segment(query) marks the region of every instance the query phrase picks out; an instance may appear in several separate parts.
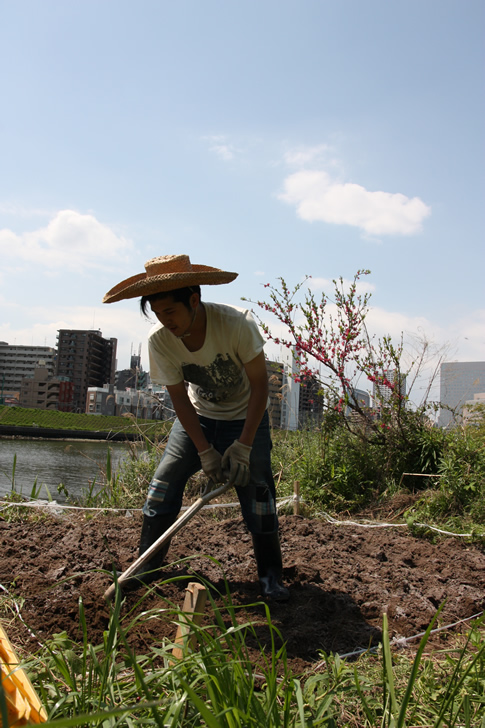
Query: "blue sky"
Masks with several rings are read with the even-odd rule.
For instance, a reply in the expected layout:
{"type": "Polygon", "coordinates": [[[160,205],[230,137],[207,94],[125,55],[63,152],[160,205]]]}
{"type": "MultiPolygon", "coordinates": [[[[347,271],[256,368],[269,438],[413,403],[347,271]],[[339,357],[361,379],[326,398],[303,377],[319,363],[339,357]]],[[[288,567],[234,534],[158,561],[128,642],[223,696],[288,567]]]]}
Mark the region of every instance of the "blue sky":
{"type": "Polygon", "coordinates": [[[95,328],[119,340],[118,367],[128,367],[131,346],[144,352],[149,324],[139,317],[136,300],[103,306],[102,295],[122,279],[143,271],[145,260],[162,254],[188,253],[192,261],[239,272],[234,284],[204,290],[205,299],[241,305],[241,296],[256,299],[264,294],[263,284],[283,276],[291,286],[308,274],[328,292],[333,278],[350,279],[359,267],[372,270],[366,282],[372,293],[369,327],[377,335],[425,336],[437,347],[448,345],[447,360],[485,360],[484,249],[484,3],[480,0],[333,0],[250,0],[235,2],[224,0],[131,0],[0,0],[0,66],[2,70],[0,132],[0,340],[20,344],[55,345],[57,328],[95,328]]]}

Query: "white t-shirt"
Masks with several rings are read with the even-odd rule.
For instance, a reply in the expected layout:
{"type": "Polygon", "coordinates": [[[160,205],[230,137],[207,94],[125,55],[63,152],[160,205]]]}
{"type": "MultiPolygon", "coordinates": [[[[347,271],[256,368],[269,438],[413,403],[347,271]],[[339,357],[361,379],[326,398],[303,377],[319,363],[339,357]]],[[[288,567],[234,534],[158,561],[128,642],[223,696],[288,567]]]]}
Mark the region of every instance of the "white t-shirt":
{"type": "Polygon", "coordinates": [[[169,386],[185,381],[189,383],[188,395],[198,414],[214,419],[229,420],[245,418],[250,394],[250,384],[243,365],[251,361],[263,350],[264,340],[250,312],[230,305],[203,303],[206,313],[206,336],[202,348],[191,353],[178,338],[160,324],[156,324],[149,333],[148,342],[151,378],[154,383],[169,386]]]}

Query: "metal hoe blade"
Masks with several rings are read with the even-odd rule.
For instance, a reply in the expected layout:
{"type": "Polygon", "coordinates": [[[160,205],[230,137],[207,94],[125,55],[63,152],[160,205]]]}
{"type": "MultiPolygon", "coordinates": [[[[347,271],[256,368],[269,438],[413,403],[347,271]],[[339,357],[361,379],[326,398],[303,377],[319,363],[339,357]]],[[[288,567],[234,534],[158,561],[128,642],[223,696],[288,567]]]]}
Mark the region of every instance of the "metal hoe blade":
{"type": "MultiPolygon", "coordinates": [[[[200,497],[140,556],[119,576],[117,582],[120,587],[133,576],[140,571],[140,567],[144,566],[161,548],[173,535],[183,528],[190,519],[205,505],[214,498],[223,494],[229,488],[229,483],[225,483],[213,490],[209,490],[211,483],[209,481],[200,497]]],[[[117,583],[113,583],[104,593],[104,598],[109,601],[114,598],[117,583]]]]}

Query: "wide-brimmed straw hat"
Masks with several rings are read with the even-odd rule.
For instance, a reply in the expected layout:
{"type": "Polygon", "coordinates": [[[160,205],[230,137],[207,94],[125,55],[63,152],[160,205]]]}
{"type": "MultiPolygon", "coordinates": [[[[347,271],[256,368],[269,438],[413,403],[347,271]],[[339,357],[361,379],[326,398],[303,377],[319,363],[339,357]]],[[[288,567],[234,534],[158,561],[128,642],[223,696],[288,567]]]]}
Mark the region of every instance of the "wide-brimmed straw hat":
{"type": "Polygon", "coordinates": [[[192,264],[188,255],[169,255],[153,258],[145,263],[145,272],[131,277],[114,286],[103,298],[103,303],[116,302],[125,299],[150,295],[156,293],[168,291],[193,285],[215,285],[228,283],[234,280],[238,274],[234,272],[229,272],[208,266],[192,264]]]}

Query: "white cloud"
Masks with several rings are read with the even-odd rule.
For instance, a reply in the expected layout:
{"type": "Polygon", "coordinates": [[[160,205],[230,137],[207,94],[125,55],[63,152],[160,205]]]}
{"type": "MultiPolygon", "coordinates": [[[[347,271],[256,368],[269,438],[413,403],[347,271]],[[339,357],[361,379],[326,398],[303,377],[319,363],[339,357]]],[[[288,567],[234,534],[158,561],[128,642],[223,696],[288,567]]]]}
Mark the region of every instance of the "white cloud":
{"type": "Polygon", "coordinates": [[[290,166],[303,167],[310,163],[314,164],[323,160],[333,150],[326,144],[319,144],[321,145],[309,146],[299,146],[285,152],[284,157],[285,162],[290,166]]]}
{"type": "Polygon", "coordinates": [[[237,150],[235,146],[227,142],[226,137],[222,135],[215,135],[203,137],[204,140],[209,142],[209,149],[224,161],[231,161],[235,157],[237,150]]]}
{"type": "Polygon", "coordinates": [[[415,333],[429,331],[432,326],[430,321],[425,317],[414,317],[394,311],[390,311],[377,307],[371,306],[366,317],[366,324],[370,334],[379,337],[390,335],[394,341],[398,341],[402,333],[411,332],[415,333]]]}
{"type": "Polygon", "coordinates": [[[10,322],[1,321],[0,326],[0,341],[5,341],[11,344],[55,347],[58,329],[100,330],[105,338],[114,338],[118,340],[117,350],[118,368],[128,368],[131,347],[138,349],[138,345],[142,343],[142,366],[148,370],[147,336],[153,323],[142,317],[136,303],[123,306],[118,304],[89,307],[90,306],[73,306],[37,307],[35,312],[37,323],[32,324],[29,310],[25,308],[23,317],[21,307],[18,307],[10,322]]]}
{"type": "Polygon", "coordinates": [[[400,193],[391,193],[379,191],[369,191],[360,185],[333,181],[328,173],[321,171],[302,170],[288,176],[284,182],[284,190],[278,198],[296,207],[298,216],[307,221],[321,221],[334,224],[356,226],[369,235],[387,235],[391,234],[408,235],[415,234],[421,230],[423,221],[431,212],[430,208],[417,197],[410,198],[400,193]]]}
{"type": "Polygon", "coordinates": [[[62,210],[57,213],[45,227],[29,232],[18,234],[8,229],[0,229],[0,254],[4,260],[8,258],[36,264],[51,270],[71,270],[79,272],[84,269],[105,267],[107,262],[111,264],[122,261],[127,252],[131,251],[132,243],[127,239],[117,235],[106,225],[101,223],[91,214],[81,214],[72,210],[62,210]]]}

